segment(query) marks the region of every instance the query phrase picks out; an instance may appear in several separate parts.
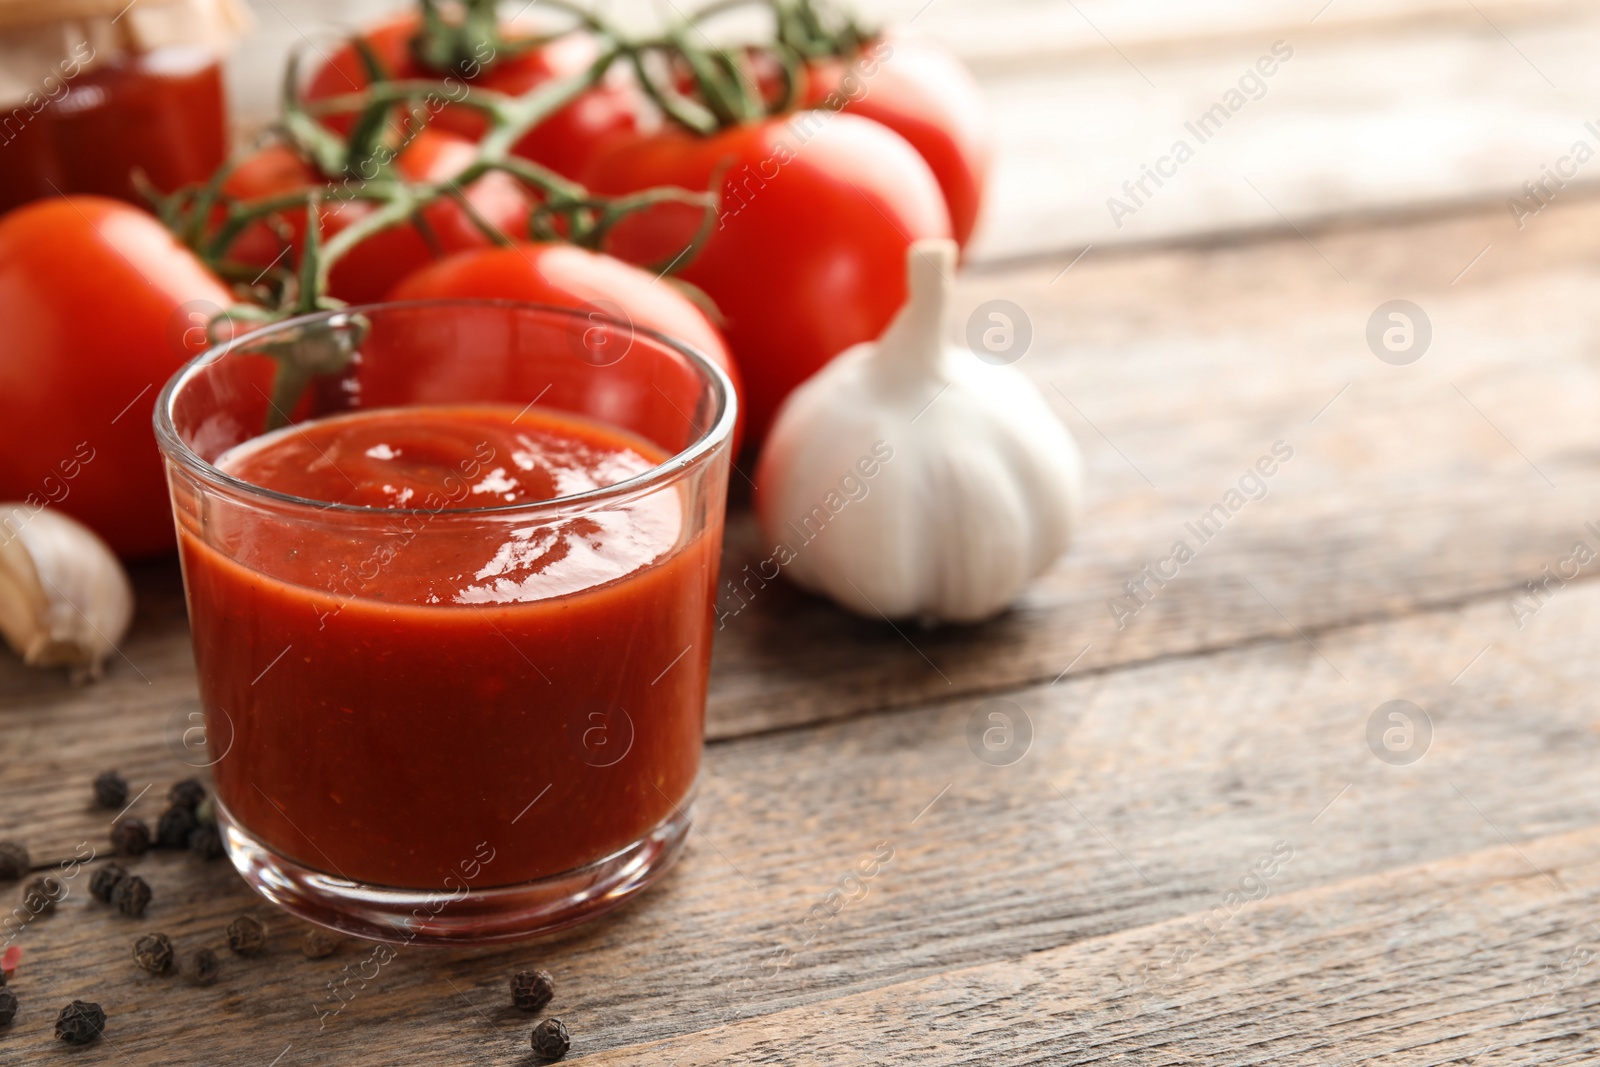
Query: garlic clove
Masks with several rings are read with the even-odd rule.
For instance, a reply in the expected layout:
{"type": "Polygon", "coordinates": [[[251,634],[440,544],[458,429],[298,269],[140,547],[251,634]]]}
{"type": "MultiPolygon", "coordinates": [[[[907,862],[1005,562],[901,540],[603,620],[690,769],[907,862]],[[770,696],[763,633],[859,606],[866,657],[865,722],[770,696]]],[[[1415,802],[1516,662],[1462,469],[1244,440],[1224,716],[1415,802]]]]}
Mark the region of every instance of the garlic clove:
{"type": "Polygon", "coordinates": [[[756,472],[756,510],[774,560],[788,579],[863,616],[977,623],[1002,611],[1067,549],[1077,524],[1082,490],[1081,460],[1075,442],[1032,382],[1014,367],[988,364],[969,351],[945,344],[948,296],[956,266],[953,242],[923,241],[907,250],[908,302],[879,339],[845,351],[792,393],[777,416],[756,472]]]}
{"type": "Polygon", "coordinates": [[[96,678],[126,632],[133,616],[134,594],[126,573],[112,550],[87,527],[58,511],[20,503],[0,503],[0,634],[30,667],[70,667],[75,681],[96,678]]]}

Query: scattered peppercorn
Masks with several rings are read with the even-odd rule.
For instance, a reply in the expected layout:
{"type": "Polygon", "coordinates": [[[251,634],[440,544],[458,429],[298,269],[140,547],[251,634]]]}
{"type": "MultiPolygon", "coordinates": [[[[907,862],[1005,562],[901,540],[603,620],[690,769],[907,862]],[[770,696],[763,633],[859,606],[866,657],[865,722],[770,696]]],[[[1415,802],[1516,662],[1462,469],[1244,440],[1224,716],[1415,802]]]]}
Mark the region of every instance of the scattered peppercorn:
{"type": "Polygon", "coordinates": [[[152,933],[138,938],[133,947],[133,957],[138,966],[151,974],[160,975],[168,974],[172,969],[174,958],[174,947],[170,938],[164,933],[152,933]]]}
{"type": "Polygon", "coordinates": [[[29,870],[31,865],[28,849],[20,843],[12,841],[0,841],[0,881],[14,881],[23,877],[29,870]]]}
{"type": "Polygon", "coordinates": [[[222,858],[226,854],[219,829],[213,824],[200,824],[192,831],[189,838],[189,850],[203,860],[212,861],[222,858]]]}
{"type": "Polygon", "coordinates": [[[181,807],[193,812],[206,797],[207,792],[204,786],[198,779],[190,778],[175,783],[168,792],[168,802],[175,807],[181,807]]]}
{"type": "Polygon", "coordinates": [[[153,895],[149,886],[140,876],[130,875],[119,879],[115,884],[112,895],[112,902],[122,914],[132,917],[142,917],[153,895]]]}
{"type": "Polygon", "coordinates": [[[157,847],[183,849],[188,847],[189,837],[199,824],[191,808],[174,805],[165,810],[159,818],[156,833],[157,847]]]}
{"type": "Polygon", "coordinates": [[[238,955],[258,955],[265,949],[267,931],[266,927],[259,919],[246,915],[234,919],[227,928],[227,937],[230,949],[238,955]]]}
{"type": "Polygon", "coordinates": [[[116,770],[110,770],[98,775],[94,781],[94,790],[97,806],[107,809],[121,809],[127,802],[129,791],[128,783],[116,770]]]}
{"type": "Polygon", "coordinates": [[[540,970],[518,972],[511,980],[511,993],[513,1005],[517,1008],[526,1012],[535,1013],[544,1009],[551,1001],[554,991],[553,979],[548,972],[540,970]]]}
{"type": "Polygon", "coordinates": [[[0,989],[0,1026],[5,1026],[10,1024],[16,1016],[19,1004],[16,995],[8,989],[0,989]]]}
{"type": "Polygon", "coordinates": [[[117,881],[128,876],[126,869],[118,863],[107,863],[96,869],[90,878],[89,891],[94,898],[105,903],[110,903],[117,881]]]}
{"type": "Polygon", "coordinates": [[[67,886],[57,877],[47,875],[31,880],[24,888],[22,901],[24,906],[35,915],[51,913],[55,911],[57,903],[67,895],[67,886]]]}
{"type": "Polygon", "coordinates": [[[307,930],[302,941],[302,952],[306,959],[321,959],[331,956],[337,949],[340,942],[318,930],[307,930]]]}
{"type": "Polygon", "coordinates": [[[570,1048],[570,1035],[564,1024],[557,1018],[543,1020],[532,1029],[532,1050],[546,1062],[553,1062],[562,1059],[570,1048]]]}
{"type": "Polygon", "coordinates": [[[180,965],[180,970],[184,978],[193,985],[209,985],[215,980],[220,970],[220,961],[215,952],[207,948],[202,948],[184,957],[180,965]]]}
{"type": "Polygon", "coordinates": [[[140,856],[147,851],[151,843],[151,832],[145,821],[137,817],[127,817],[117,821],[113,826],[111,832],[111,843],[114,853],[125,856],[140,856]]]}
{"type": "Polygon", "coordinates": [[[99,1004],[76,1000],[61,1010],[56,1022],[55,1037],[73,1045],[87,1045],[102,1034],[107,1016],[99,1004]]]}

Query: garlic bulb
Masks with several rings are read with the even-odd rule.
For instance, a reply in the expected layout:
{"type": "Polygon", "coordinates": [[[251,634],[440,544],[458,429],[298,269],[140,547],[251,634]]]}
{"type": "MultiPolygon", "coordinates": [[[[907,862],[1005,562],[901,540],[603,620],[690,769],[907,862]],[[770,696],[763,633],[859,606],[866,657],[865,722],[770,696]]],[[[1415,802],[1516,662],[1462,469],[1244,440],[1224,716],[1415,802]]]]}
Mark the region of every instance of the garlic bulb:
{"type": "Polygon", "coordinates": [[[878,341],[851,347],[797,389],[782,408],[762,454],[756,479],[756,509],[775,564],[796,583],[864,616],[971,622],[995,615],[1066,549],[1076,520],[1081,492],[1081,461],[1075,442],[1033,385],[1011,366],[994,366],[943,342],[945,306],[956,260],[956,245],[948,240],[917,241],[907,252],[909,301],[878,341]]]}
{"type": "Polygon", "coordinates": [[[72,667],[74,681],[97,677],[127,629],[133,614],[133,591],[126,573],[110,548],[87,527],[56,510],[17,503],[0,503],[0,634],[30,667],[72,667]]]}

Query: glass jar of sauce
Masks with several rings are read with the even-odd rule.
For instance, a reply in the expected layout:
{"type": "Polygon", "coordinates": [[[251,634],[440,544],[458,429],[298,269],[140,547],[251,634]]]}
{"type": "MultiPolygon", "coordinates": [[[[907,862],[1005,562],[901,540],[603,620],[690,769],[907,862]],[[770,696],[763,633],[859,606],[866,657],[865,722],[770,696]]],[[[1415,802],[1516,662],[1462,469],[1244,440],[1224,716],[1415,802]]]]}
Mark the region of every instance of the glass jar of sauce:
{"type": "Polygon", "coordinates": [[[374,304],[278,323],[224,344],[187,365],[157,401],[156,427],[174,503],[219,827],[235,865],[255,890],[298,916],[357,936],[405,944],[460,944],[514,939],[562,928],[618,906],[660,877],[683,846],[700,763],[729,460],[737,411],[731,382],[712,359],[667,338],[586,312],[491,300],[374,304]],[[286,414],[268,399],[277,355],[302,359],[344,351],[348,361],[318,377],[286,414]]]}
{"type": "Polygon", "coordinates": [[[133,6],[122,0],[80,0],[68,6],[52,0],[0,0],[0,211],[43,197],[81,192],[112,196],[142,204],[135,173],[163,192],[207,179],[226,157],[227,135],[221,56],[245,23],[233,0],[144,0],[133,6]]]}

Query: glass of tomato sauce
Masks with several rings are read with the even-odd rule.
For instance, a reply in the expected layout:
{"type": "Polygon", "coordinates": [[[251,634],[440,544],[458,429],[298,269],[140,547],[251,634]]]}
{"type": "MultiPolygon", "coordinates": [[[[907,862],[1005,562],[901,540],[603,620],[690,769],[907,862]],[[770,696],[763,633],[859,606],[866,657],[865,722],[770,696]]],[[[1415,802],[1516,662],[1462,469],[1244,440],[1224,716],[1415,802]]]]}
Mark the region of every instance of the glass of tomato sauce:
{"type": "Polygon", "coordinates": [[[187,184],[205,182],[225,160],[228,146],[221,57],[248,22],[236,0],[173,0],[137,5],[121,0],[0,0],[0,212],[39,198],[78,193],[106,195],[145,205],[135,174],[165,194],[187,184]]]}
{"type": "Polygon", "coordinates": [[[684,843],[699,765],[735,401],[728,377],[707,357],[676,341],[597,314],[494,301],[433,301],[347,309],[289,321],[224,342],[190,363],[165,388],[154,417],[173,499],[220,825],[232,862],[259,892],[299,916],[352,934],[394,942],[471,943],[518,938],[566,926],[612,908],[659,877],[684,843]]]}

